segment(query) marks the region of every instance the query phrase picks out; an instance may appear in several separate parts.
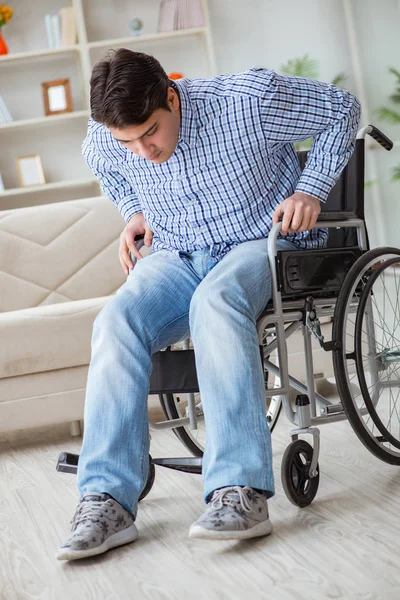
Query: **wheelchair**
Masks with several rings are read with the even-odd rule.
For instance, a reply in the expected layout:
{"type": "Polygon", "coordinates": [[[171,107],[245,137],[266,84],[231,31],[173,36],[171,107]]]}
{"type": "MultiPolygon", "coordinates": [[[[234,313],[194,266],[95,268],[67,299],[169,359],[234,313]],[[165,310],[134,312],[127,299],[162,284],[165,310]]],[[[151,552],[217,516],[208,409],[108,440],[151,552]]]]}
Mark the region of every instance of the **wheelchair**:
{"type": "MultiPolygon", "coordinates": [[[[283,455],[281,473],[283,488],[289,500],[300,508],[309,505],[317,494],[320,473],[319,462],[320,436],[319,425],[347,419],[361,442],[378,458],[390,464],[400,465],[400,249],[385,247],[370,250],[364,215],[364,180],[365,140],[367,133],[388,151],[394,144],[378,129],[370,125],[358,131],[354,152],[322,208],[318,221],[318,227],[329,229],[327,248],[313,250],[277,251],[276,244],[282,224],[274,224],[267,241],[272,280],[272,299],[258,319],[257,326],[260,354],[265,376],[266,418],[272,432],[282,408],[294,428],[290,431],[291,441],[283,455]],[[324,352],[331,353],[339,400],[333,401],[317,392],[314,377],[312,341],[315,336],[324,352]],[[289,374],[287,339],[300,330],[303,335],[306,378],[304,384],[289,374]],[[331,339],[326,341],[321,332],[322,320],[330,322],[331,339]],[[312,445],[298,436],[312,435],[312,445]],[[274,386],[269,388],[269,378],[274,375],[274,386]]],[[[168,348],[154,354],[149,393],[158,395],[165,417],[164,422],[149,422],[150,431],[171,428],[192,456],[177,458],[149,458],[149,476],[139,500],[148,494],[154,483],[156,465],[192,473],[200,473],[205,442],[205,426],[198,386],[193,349],[187,339],[181,348],[168,348]]],[[[62,451],[58,459],[56,470],[77,473],[78,455],[62,451]]],[[[306,164],[307,152],[299,152],[298,157],[301,169],[306,164]]]]}

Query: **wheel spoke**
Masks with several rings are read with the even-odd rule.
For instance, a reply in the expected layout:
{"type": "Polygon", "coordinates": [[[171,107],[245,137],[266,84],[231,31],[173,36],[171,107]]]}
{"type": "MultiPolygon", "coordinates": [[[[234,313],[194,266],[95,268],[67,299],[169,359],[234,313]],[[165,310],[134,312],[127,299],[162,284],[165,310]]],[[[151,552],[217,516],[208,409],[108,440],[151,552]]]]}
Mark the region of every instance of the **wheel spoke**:
{"type": "Polygon", "coordinates": [[[304,465],[303,461],[301,459],[299,454],[295,454],[293,458],[293,462],[296,467],[297,470],[300,474],[302,472],[304,465]]]}

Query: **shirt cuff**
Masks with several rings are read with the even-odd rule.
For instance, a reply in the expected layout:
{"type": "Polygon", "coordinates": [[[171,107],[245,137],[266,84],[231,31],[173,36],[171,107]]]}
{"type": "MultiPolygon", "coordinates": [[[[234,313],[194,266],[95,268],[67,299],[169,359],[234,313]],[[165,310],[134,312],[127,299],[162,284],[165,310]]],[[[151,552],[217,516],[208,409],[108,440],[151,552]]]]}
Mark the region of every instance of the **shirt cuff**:
{"type": "Polygon", "coordinates": [[[126,198],[121,202],[119,203],[118,208],[122,216],[126,223],[136,214],[143,211],[136,197],[134,198],[126,198]]]}
{"type": "Polygon", "coordinates": [[[296,187],[296,192],[302,192],[312,196],[324,202],[325,202],[331,190],[336,182],[335,179],[324,174],[310,169],[305,168],[302,173],[296,187]]]}

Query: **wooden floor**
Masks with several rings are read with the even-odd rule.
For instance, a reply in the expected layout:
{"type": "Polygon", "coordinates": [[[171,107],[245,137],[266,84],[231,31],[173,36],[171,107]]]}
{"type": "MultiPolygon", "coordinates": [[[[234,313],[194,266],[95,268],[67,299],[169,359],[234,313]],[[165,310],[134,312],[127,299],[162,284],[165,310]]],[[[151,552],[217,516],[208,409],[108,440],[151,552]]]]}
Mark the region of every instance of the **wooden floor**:
{"type": "MultiPolygon", "coordinates": [[[[343,422],[321,427],[320,489],[312,505],[304,510],[291,505],[283,493],[280,481],[280,466],[282,454],[289,440],[289,423],[282,417],[273,436],[276,494],[269,504],[275,532],[268,538],[239,542],[218,542],[190,540],[187,534],[190,524],[204,511],[201,477],[172,471],[158,467],[155,484],[148,497],[141,503],[137,522],[140,533],[139,541],[91,559],[67,563],[55,560],[54,555],[59,543],[65,538],[78,499],[74,475],[57,473],[54,467],[60,450],[79,452],[81,439],[70,437],[68,425],[48,430],[2,436],[0,443],[0,600],[137,600],[230,600],[243,599],[300,600],[327,599],[400,600],[400,469],[383,463],[369,454],[355,437],[347,423],[343,422]]],[[[152,456],[182,456],[185,452],[170,430],[153,433],[152,456]]]]}

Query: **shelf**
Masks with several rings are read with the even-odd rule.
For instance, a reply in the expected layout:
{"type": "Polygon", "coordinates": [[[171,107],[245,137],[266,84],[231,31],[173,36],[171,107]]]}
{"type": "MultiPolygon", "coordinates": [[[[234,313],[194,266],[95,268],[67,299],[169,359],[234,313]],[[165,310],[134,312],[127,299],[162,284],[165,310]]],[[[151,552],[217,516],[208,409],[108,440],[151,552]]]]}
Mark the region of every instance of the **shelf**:
{"type": "MultiPolygon", "coordinates": [[[[6,33],[11,53],[0,57],[0,91],[15,121],[8,123],[0,122],[0,144],[2,149],[0,171],[9,188],[0,191],[0,211],[51,202],[57,202],[89,195],[97,196],[102,193],[98,180],[89,169],[83,169],[80,150],[90,116],[90,80],[95,59],[111,48],[125,47],[146,52],[167,63],[169,70],[184,72],[190,77],[205,77],[216,73],[209,23],[207,0],[201,0],[204,14],[204,26],[157,33],[159,2],[142,0],[143,12],[142,17],[149,27],[136,36],[127,27],[127,20],[132,17],[132,2],[123,1],[125,13],[119,14],[114,28],[110,31],[108,24],[116,16],[111,3],[91,2],[87,0],[70,0],[60,3],[53,0],[44,0],[37,11],[23,12],[6,33]],[[46,28],[43,17],[45,13],[55,13],[62,4],[74,7],[77,36],[74,44],[55,49],[48,47],[46,28]],[[45,116],[39,82],[56,80],[64,77],[70,80],[73,97],[76,101],[74,112],[45,116]],[[13,187],[19,185],[15,167],[15,157],[29,153],[28,149],[41,155],[50,182],[44,185],[13,187]]],[[[30,4],[25,0],[22,4],[30,4]]]]}
{"type": "MultiPolygon", "coordinates": [[[[119,46],[123,44],[130,44],[190,36],[203,34],[206,30],[206,27],[193,28],[168,32],[145,35],[110,39],[87,43],[88,49],[98,48],[102,48],[110,46],[119,46]]],[[[4,62],[23,60],[41,57],[50,57],[62,54],[78,52],[81,47],[78,45],[55,49],[45,49],[41,50],[16,53],[11,53],[6,55],[0,56],[0,64],[4,62]]]]}
{"type": "Polygon", "coordinates": [[[36,118],[20,120],[18,120],[8,123],[0,124],[0,132],[5,130],[6,131],[20,128],[25,127],[32,128],[39,127],[43,125],[47,126],[48,125],[59,124],[60,122],[69,121],[73,119],[84,118],[89,118],[90,114],[86,109],[82,111],[77,111],[55,115],[36,118]]]}
{"type": "Polygon", "coordinates": [[[103,40],[95,42],[91,42],[87,44],[89,49],[109,47],[110,46],[120,46],[126,44],[131,44],[175,38],[204,34],[207,28],[203,27],[198,28],[194,28],[161,33],[128,37],[103,40]]]}
{"type": "Polygon", "coordinates": [[[93,177],[91,178],[79,179],[59,182],[49,183],[41,185],[14,188],[6,190],[0,192],[0,199],[5,197],[12,196],[27,194],[44,191],[56,190],[79,187],[86,187],[92,185],[98,184],[97,178],[93,177]]]}
{"type": "Polygon", "coordinates": [[[57,49],[46,49],[35,51],[24,52],[16,53],[12,53],[5,55],[0,56],[0,64],[6,62],[10,61],[14,61],[37,58],[40,57],[50,57],[79,51],[79,45],[75,45],[73,46],[65,47],[57,49]]]}

